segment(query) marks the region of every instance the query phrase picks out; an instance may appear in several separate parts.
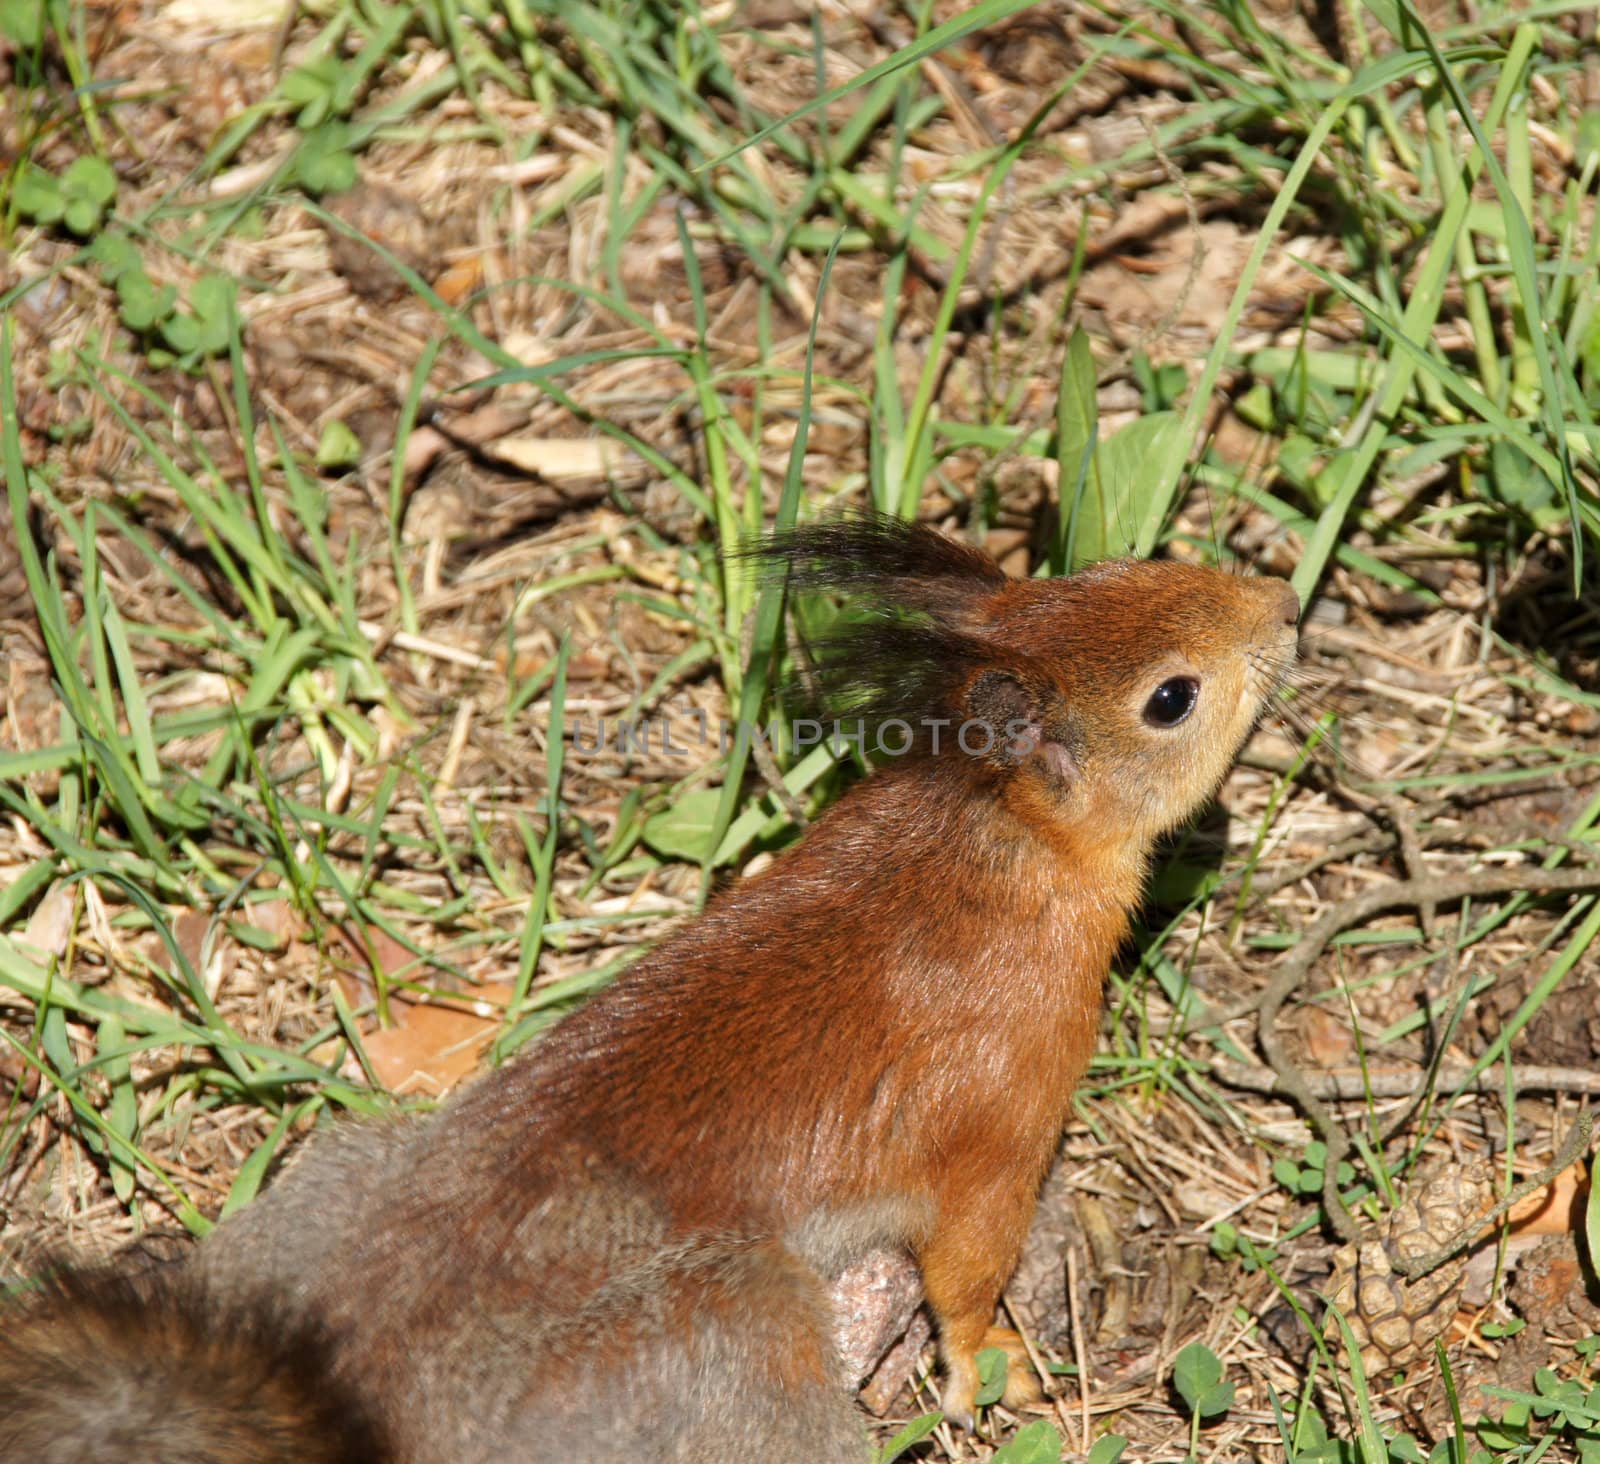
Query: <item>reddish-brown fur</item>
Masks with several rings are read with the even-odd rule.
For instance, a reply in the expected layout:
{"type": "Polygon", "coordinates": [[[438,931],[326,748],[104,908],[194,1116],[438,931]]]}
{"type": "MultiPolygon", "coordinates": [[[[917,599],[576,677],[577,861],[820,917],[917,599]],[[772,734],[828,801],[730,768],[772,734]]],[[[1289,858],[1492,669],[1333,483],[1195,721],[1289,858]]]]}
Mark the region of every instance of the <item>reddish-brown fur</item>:
{"type": "MultiPolygon", "coordinates": [[[[1297,603],[1285,585],[1176,564],[1116,563],[1064,581],[1007,581],[986,556],[923,531],[872,522],[799,534],[773,551],[804,583],[844,584],[877,598],[887,615],[854,641],[858,675],[833,689],[873,715],[998,719],[1018,729],[983,757],[931,745],[925,728],[912,755],[888,759],[765,873],[732,886],[703,915],[559,1026],[526,1058],[475,1086],[428,1124],[334,1135],[203,1247],[193,1271],[217,1294],[268,1292],[337,1340],[330,1384],[364,1400],[399,1460],[586,1457],[591,1459],[862,1458],[827,1332],[826,1280],[873,1246],[909,1246],[920,1264],[947,1368],[946,1410],[970,1423],[979,1350],[1029,1224],[1034,1197],[1095,1040],[1102,981],[1138,899],[1152,842],[1210,794],[1292,655],[1297,603]],[[1196,680],[1200,699],[1181,727],[1151,727],[1142,712],[1155,688],[1174,677],[1196,680]]],[[[0,1408],[9,1367],[0,1345],[0,1408]]]]}

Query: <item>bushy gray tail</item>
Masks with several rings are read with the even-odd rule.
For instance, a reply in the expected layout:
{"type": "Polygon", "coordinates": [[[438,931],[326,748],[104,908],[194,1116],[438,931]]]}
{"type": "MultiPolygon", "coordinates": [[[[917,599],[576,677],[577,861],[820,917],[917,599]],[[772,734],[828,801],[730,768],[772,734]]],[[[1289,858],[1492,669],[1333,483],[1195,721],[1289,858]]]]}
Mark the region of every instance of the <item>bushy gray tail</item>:
{"type": "Polygon", "coordinates": [[[154,1275],[118,1276],[105,1273],[70,1273],[43,1284],[33,1296],[0,1309],[0,1464],[94,1464],[135,1459],[161,1464],[356,1464],[377,1464],[386,1454],[381,1441],[329,1372],[327,1339],[275,1316],[273,1307],[216,1301],[181,1268],[165,1268],[154,1275]]]}

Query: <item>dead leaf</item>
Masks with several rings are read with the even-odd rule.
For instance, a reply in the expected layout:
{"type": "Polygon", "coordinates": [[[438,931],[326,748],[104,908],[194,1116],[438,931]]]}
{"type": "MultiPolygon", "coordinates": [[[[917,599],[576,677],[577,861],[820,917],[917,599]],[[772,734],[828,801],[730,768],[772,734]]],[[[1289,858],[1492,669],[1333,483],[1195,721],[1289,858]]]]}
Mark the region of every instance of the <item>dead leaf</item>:
{"type": "Polygon", "coordinates": [[[613,476],[630,456],[621,444],[607,438],[588,438],[506,437],[485,446],[486,455],[504,464],[552,481],[595,479],[613,476]]]}
{"type": "Polygon", "coordinates": [[[433,286],[437,294],[448,304],[459,305],[480,288],[483,278],[483,265],[481,256],[475,254],[447,266],[433,281],[433,286]]]}
{"type": "Polygon", "coordinates": [[[1318,1007],[1311,1007],[1304,1010],[1301,1020],[1308,1054],[1316,1066],[1325,1069],[1341,1067],[1350,1061],[1353,1044],[1348,1018],[1344,1015],[1318,1007]]]}
{"type": "MultiPolygon", "coordinates": [[[[395,1093],[441,1096],[476,1069],[483,1054],[499,1028],[513,992],[509,984],[486,984],[462,993],[392,990],[388,1003],[389,1027],[379,1028],[369,1019],[362,1041],[374,1078],[395,1093]]],[[[411,950],[377,926],[367,928],[364,947],[358,946],[355,932],[340,926],[329,932],[328,947],[342,956],[332,975],[352,1007],[370,1006],[376,999],[374,966],[387,976],[418,981],[424,974],[411,950]]]]}
{"type": "Polygon", "coordinates": [[[59,957],[65,955],[71,931],[75,904],[72,885],[57,883],[48,890],[32,913],[22,934],[22,939],[42,953],[59,957]]]}
{"type": "Polygon", "coordinates": [[[371,1033],[363,1042],[374,1076],[395,1093],[442,1095],[473,1072],[498,1029],[513,992],[509,984],[494,984],[475,989],[471,997],[440,997],[422,1001],[396,999],[391,1004],[392,1027],[371,1033]]]}
{"type": "Polygon", "coordinates": [[[1514,1235],[1568,1233],[1580,1226],[1588,1194],[1588,1180],[1585,1165],[1581,1160],[1556,1176],[1549,1184],[1529,1195],[1512,1207],[1509,1213],[1510,1229],[1514,1235]]]}
{"type": "Polygon", "coordinates": [[[423,973],[418,959],[412,951],[381,928],[368,925],[362,937],[352,928],[337,925],[329,930],[327,938],[328,951],[341,957],[334,969],[334,977],[353,1007],[367,1006],[377,999],[375,972],[380,970],[387,979],[417,980],[423,973]]]}
{"type": "Polygon", "coordinates": [[[283,23],[284,11],[282,0],[170,0],[164,9],[164,19],[193,36],[197,33],[215,34],[220,32],[275,28],[283,23]]]}

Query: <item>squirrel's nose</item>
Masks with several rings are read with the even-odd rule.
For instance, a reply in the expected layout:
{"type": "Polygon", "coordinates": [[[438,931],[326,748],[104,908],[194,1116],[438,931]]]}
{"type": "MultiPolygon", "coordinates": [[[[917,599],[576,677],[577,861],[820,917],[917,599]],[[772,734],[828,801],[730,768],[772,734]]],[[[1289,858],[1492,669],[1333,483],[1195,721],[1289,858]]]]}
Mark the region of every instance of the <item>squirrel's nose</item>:
{"type": "Polygon", "coordinates": [[[1301,607],[1298,595],[1287,581],[1273,579],[1266,582],[1272,586],[1274,618],[1289,628],[1296,628],[1300,619],[1301,607]]]}

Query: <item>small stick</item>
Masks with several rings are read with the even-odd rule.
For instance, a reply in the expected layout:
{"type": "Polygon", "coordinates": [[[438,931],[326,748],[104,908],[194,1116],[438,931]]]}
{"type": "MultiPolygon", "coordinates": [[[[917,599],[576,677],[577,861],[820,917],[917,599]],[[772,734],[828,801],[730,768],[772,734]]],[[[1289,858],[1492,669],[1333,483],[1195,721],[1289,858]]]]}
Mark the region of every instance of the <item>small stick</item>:
{"type": "MultiPolygon", "coordinates": [[[[1412,1097],[1420,1077],[1416,1072],[1396,1070],[1367,1071],[1343,1069],[1307,1076],[1307,1082],[1316,1097],[1326,1100],[1359,1101],[1369,1096],[1384,1099],[1412,1097]]],[[[1558,1066],[1512,1064],[1512,1075],[1517,1091],[1571,1093],[1600,1096],[1600,1071],[1558,1066]]],[[[1272,1094],[1281,1087],[1274,1070],[1218,1059],[1208,1065],[1210,1075],[1225,1086],[1249,1092],[1272,1094]]],[[[1458,1064],[1440,1070],[1437,1076],[1440,1088],[1473,1092],[1500,1092],[1504,1086],[1503,1065],[1496,1064],[1469,1079],[1470,1067],[1458,1064]]]]}
{"type": "Polygon", "coordinates": [[[758,725],[751,730],[750,750],[757,767],[772,794],[798,829],[808,827],[809,820],[800,802],[788,788],[763,731],[758,725]]]}
{"type": "Polygon", "coordinates": [[[1092,1424],[1087,1365],[1087,1356],[1080,1309],[1078,1303],[1078,1272],[1075,1247],[1069,1245],[1066,1249],[1067,1297],[1073,1344],[1074,1357],[1078,1371],[1080,1410],[1080,1450],[1087,1455],[1092,1443],[1092,1424]]]}

